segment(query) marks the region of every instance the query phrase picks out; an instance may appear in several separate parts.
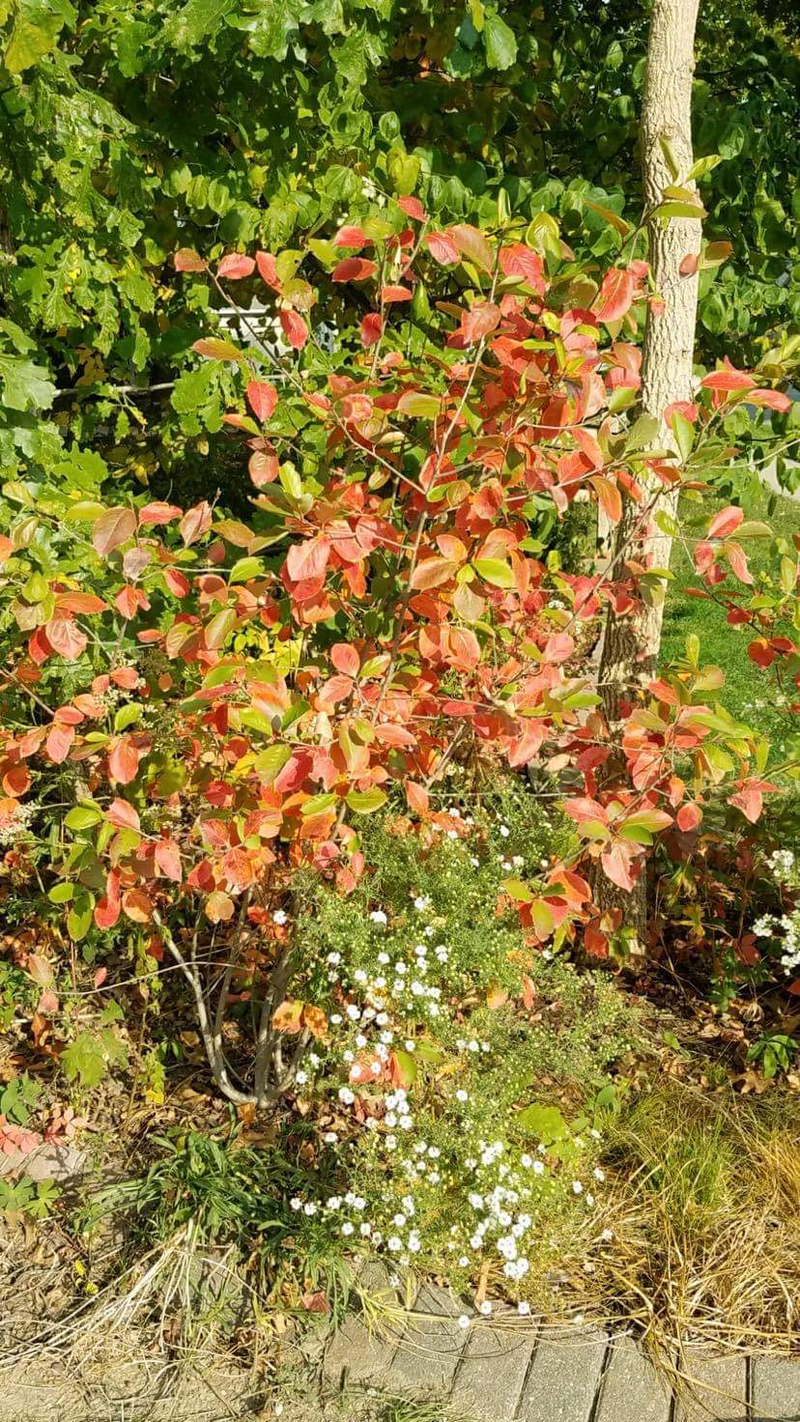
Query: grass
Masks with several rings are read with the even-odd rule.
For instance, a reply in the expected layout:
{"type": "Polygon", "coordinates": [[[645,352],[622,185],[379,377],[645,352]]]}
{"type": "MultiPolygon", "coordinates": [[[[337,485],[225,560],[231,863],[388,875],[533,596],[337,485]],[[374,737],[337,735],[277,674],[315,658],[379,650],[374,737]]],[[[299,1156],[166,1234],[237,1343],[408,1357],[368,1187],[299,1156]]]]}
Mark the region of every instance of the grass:
{"type": "MultiPolygon", "coordinates": [[[[676,538],[671,565],[676,580],[670,584],[665,610],[661,653],[663,664],[683,655],[687,636],[694,633],[699,637],[703,663],[720,665],[726,674],[726,683],[719,698],[732,713],[747,721],[769,738],[779,754],[787,731],[788,717],[775,707],[775,697],[768,675],[748,658],[747,647],[753,636],[752,628],[731,626],[727,621],[725,609],[715,602],[686,596],[686,588],[698,585],[687,548],[676,538]]],[[[745,508],[747,518],[768,522],[777,535],[790,539],[793,533],[800,533],[800,502],[763,492],[745,508]]],[[[681,507],[680,523],[691,535],[695,535],[695,522],[705,527],[711,514],[728,501],[706,499],[699,505],[685,501],[681,507]]],[[[747,548],[749,562],[758,586],[759,573],[765,569],[769,558],[769,542],[754,539],[747,548]]]]}
{"type": "Polygon", "coordinates": [[[760,1098],[741,1098],[728,1089],[715,1093],[675,1081],[656,1086],[621,1115],[609,1131],[606,1152],[610,1198],[606,1226],[613,1234],[604,1268],[599,1269],[594,1286],[641,1328],[650,1341],[667,1348],[697,1339],[723,1346],[789,1347],[797,1343],[797,1302],[800,1286],[800,1109],[796,1098],[775,1092],[760,1098]]]}

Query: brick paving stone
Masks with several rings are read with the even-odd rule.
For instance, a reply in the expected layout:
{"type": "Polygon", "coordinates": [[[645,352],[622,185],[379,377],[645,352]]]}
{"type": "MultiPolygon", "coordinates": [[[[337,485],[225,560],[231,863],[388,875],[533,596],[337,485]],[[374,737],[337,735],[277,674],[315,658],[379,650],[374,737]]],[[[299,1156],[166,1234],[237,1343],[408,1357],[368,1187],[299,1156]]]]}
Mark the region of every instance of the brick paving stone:
{"type": "Polygon", "coordinates": [[[797,1422],[800,1417],[800,1360],[764,1357],[753,1360],[753,1412],[754,1422],[767,1422],[777,1418],[782,1422],[797,1422]]]}
{"type": "Polygon", "coordinates": [[[701,1354],[686,1356],[683,1372],[693,1389],[693,1396],[686,1391],[677,1399],[674,1417],[676,1422],[708,1422],[713,1419],[723,1422],[747,1422],[748,1412],[747,1406],[746,1359],[742,1356],[713,1357],[701,1354]]]}
{"type": "Polygon", "coordinates": [[[623,1336],[611,1341],[609,1356],[594,1422],[669,1422],[671,1405],[671,1391],[665,1379],[659,1374],[642,1348],[631,1338],[623,1336]]]}
{"type": "Polygon", "coordinates": [[[575,1327],[539,1341],[535,1350],[526,1381],[518,1415],[520,1422],[588,1422],[601,1372],[608,1340],[605,1335],[595,1330],[575,1327]]]}
{"type": "MultiPolygon", "coordinates": [[[[368,1328],[359,1313],[349,1313],[342,1325],[333,1335],[326,1349],[322,1370],[327,1381],[336,1387],[367,1385],[386,1376],[397,1347],[397,1337],[385,1328],[368,1328]]],[[[388,1272],[381,1264],[368,1263],[359,1275],[359,1286],[379,1303],[383,1296],[388,1304],[399,1304],[400,1300],[397,1291],[390,1285],[388,1272]]]]}
{"type": "Polygon", "coordinates": [[[451,1401],[454,1411],[494,1422],[513,1422],[536,1341],[536,1326],[530,1323],[499,1328],[475,1321],[470,1329],[451,1395],[451,1401]]]}
{"type": "Polygon", "coordinates": [[[419,1291],[405,1330],[383,1381],[384,1390],[406,1393],[418,1398],[445,1398],[451,1389],[459,1361],[466,1342],[464,1332],[457,1323],[457,1317],[463,1311],[447,1292],[431,1284],[424,1284],[419,1291]]]}

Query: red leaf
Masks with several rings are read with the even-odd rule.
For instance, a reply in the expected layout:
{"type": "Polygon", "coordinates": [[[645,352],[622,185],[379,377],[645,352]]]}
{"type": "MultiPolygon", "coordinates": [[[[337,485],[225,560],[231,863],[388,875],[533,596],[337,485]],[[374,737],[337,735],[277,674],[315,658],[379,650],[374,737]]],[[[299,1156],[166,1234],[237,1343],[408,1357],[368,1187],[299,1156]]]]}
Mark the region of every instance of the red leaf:
{"type": "Polygon", "coordinates": [[[105,982],[108,976],[108,970],[105,966],[97,968],[93,976],[93,985],[95,989],[99,989],[105,982]]]}
{"type": "Polygon", "coordinates": [[[747,403],[760,407],[768,408],[780,413],[787,413],[792,407],[792,402],[786,394],[778,391],[767,389],[756,389],[749,393],[747,403]]]}
{"type": "Polygon", "coordinates": [[[54,723],[47,736],[46,743],[46,751],[48,756],[53,763],[60,764],[66,760],[73,742],[75,734],[73,726],[64,726],[54,723]]]}
{"type": "Polygon", "coordinates": [[[710,373],[701,382],[701,387],[717,391],[731,392],[754,389],[756,385],[755,379],[747,373],[729,366],[724,369],[710,373]]]}
{"type": "Polygon", "coordinates": [[[374,261],[355,256],[346,258],[337,265],[332,274],[332,282],[339,283],[363,280],[374,275],[378,268],[374,261]]]}
{"type": "Polygon", "coordinates": [[[360,330],[362,345],[367,349],[378,342],[382,334],[383,328],[383,322],[381,317],[378,313],[372,312],[365,315],[361,323],[360,330]]]}
{"type": "Polygon", "coordinates": [[[420,200],[413,196],[405,196],[398,199],[398,205],[405,214],[415,220],[420,221],[425,221],[427,216],[426,212],[420,200]]]}
{"type": "Polygon", "coordinates": [[[405,787],[407,801],[410,809],[421,816],[427,815],[430,801],[428,789],[412,781],[407,781],[405,787]]]}
{"type": "Polygon", "coordinates": [[[74,661],[78,659],[86,648],[87,638],[71,618],[55,615],[45,626],[44,630],[51,649],[68,661],[74,661]]]}
{"type": "Polygon", "coordinates": [[[163,502],[151,502],[139,510],[138,516],[140,525],[165,525],[181,515],[182,511],[180,507],[163,502]]]}
{"type": "Polygon", "coordinates": [[[179,530],[185,546],[189,546],[194,543],[210,528],[212,520],[212,510],[206,501],[203,501],[185,513],[179,524],[179,530]]]}
{"type": "Polygon", "coordinates": [[[256,451],[251,456],[248,463],[248,472],[255,487],[261,488],[277,479],[279,472],[279,462],[275,453],[266,451],[256,451]]]}
{"type": "Polygon", "coordinates": [[[701,575],[707,572],[710,567],[714,564],[716,555],[713,545],[705,541],[701,541],[696,544],[694,551],[694,560],[696,571],[701,575]]]}
{"type": "Polygon", "coordinates": [[[248,383],[246,390],[246,397],[257,419],[262,422],[269,420],[278,402],[278,394],[276,388],[270,383],[253,380],[248,383]]]}
{"type": "Polygon", "coordinates": [[[703,817],[701,808],[694,802],[689,802],[680,808],[676,818],[678,827],[682,833],[687,833],[696,829],[701,822],[703,817]]]}
{"type": "Polygon", "coordinates": [[[544,649],[544,657],[546,662],[557,665],[567,660],[572,654],[575,648],[575,641],[569,634],[562,632],[550,636],[544,649]]]}
{"type": "Polygon", "coordinates": [[[260,275],[267,285],[277,292],[280,292],[282,284],[278,275],[275,256],[259,250],[256,255],[256,264],[260,275]]]}
{"type": "Polygon", "coordinates": [[[114,927],[119,918],[121,906],[119,884],[119,873],[112,869],[108,874],[106,880],[106,896],[98,902],[94,910],[94,920],[99,929],[108,929],[114,927]]]}
{"type": "Polygon", "coordinates": [[[750,643],[748,647],[748,656],[756,665],[766,669],[770,666],[775,659],[776,653],[767,641],[763,638],[759,638],[750,643]]]}
{"type": "Polygon", "coordinates": [[[372,245],[371,240],[366,235],[361,227],[356,225],[343,225],[338,231],[333,239],[333,245],[337,247],[348,247],[354,249],[359,249],[366,245],[372,245]]]}
{"type": "Polygon", "coordinates": [[[119,740],[108,756],[108,770],[110,778],[121,784],[128,784],[136,778],[139,762],[139,753],[134,744],[128,739],[119,740]]]}
{"type": "Polygon", "coordinates": [[[577,823],[589,821],[598,821],[602,824],[606,824],[608,820],[607,811],[599,802],[587,797],[578,797],[565,802],[563,807],[565,811],[577,823]]]}
{"type": "Polygon", "coordinates": [[[427,234],[423,240],[432,257],[441,265],[450,265],[460,262],[460,252],[454,241],[446,232],[432,232],[427,234]]]}
{"type": "Polygon", "coordinates": [[[682,260],[679,267],[680,276],[691,276],[697,271],[699,259],[697,253],[688,253],[682,260]]]}
{"type": "Polygon", "coordinates": [[[360,665],[359,657],[355,648],[346,643],[335,643],[331,649],[331,660],[335,668],[341,673],[352,678],[357,677],[360,665]]]}
{"type": "Polygon", "coordinates": [[[732,571],[739,580],[747,585],[753,585],[754,579],[749,569],[746,556],[740,544],[731,541],[724,544],[724,552],[732,571]]]}
{"type": "Polygon", "coordinates": [[[144,890],[136,888],[131,888],[122,895],[122,908],[127,917],[137,923],[146,923],[151,919],[153,910],[152,902],[144,890]]]}
{"type": "Polygon", "coordinates": [[[127,828],[138,832],[140,828],[140,821],[138,813],[129,802],[117,797],[111,803],[106,813],[107,820],[117,828],[127,828]]]}
{"type": "Polygon", "coordinates": [[[485,302],[474,305],[462,318],[461,329],[468,344],[474,344],[489,334],[496,328],[500,321],[502,314],[499,307],[492,303],[485,302]]]}
{"type": "Polygon", "coordinates": [[[302,543],[293,545],[288,551],[286,565],[289,576],[294,583],[317,577],[326,570],[330,554],[330,540],[323,536],[318,536],[302,543]]]}
{"type": "Polygon", "coordinates": [[[381,298],[384,304],[396,303],[411,300],[413,295],[412,291],[406,287],[395,285],[387,285],[382,288],[381,293],[381,298]]]}
{"type": "Polygon", "coordinates": [[[303,348],[308,338],[308,329],[305,321],[300,315],[290,309],[282,308],[279,313],[280,322],[288,341],[293,348],[299,350],[303,348]]]}
{"type": "Polygon", "coordinates": [[[481,232],[476,228],[467,224],[461,224],[447,228],[447,234],[455,243],[460,253],[475,264],[482,267],[487,271],[491,271],[494,261],[491,247],[481,232]]]}
{"type": "Polygon", "coordinates": [[[136,513],[132,510],[121,506],[109,509],[99,516],[92,527],[92,543],[97,552],[102,556],[106,556],[117,547],[135,536],[137,524],[136,513]]]}
{"type": "Polygon", "coordinates": [[[744,519],[744,513],[742,509],[734,506],[727,506],[714,517],[709,526],[707,538],[726,538],[740,526],[744,519]]]}
{"type": "Polygon", "coordinates": [[[596,491],[599,503],[611,523],[618,523],[622,516],[622,501],[618,487],[604,475],[595,475],[590,478],[589,482],[596,491]]]}
{"type": "Polygon", "coordinates": [[[234,253],[224,257],[219,264],[217,271],[218,278],[225,278],[229,280],[239,280],[249,277],[255,269],[255,263],[252,257],[234,253]]]}
{"type": "Polygon", "coordinates": [[[180,850],[175,840],[163,839],[156,843],[154,855],[156,863],[164,876],[177,883],[181,883],[183,875],[180,850]]]}
{"type": "Polygon", "coordinates": [[[633,852],[628,845],[617,841],[606,847],[602,852],[601,861],[604,870],[608,878],[619,887],[629,892],[633,889],[635,880],[632,874],[633,852]]]}
{"type": "Polygon", "coordinates": [[[545,293],[544,265],[542,257],[521,243],[500,248],[499,259],[500,270],[507,276],[520,276],[531,287],[541,295],[545,293]]]}
{"type": "Polygon", "coordinates": [[[176,569],[172,568],[165,568],[163,571],[164,580],[169,590],[175,597],[182,598],[188,595],[191,586],[189,581],[183,573],[176,569]]]}
{"type": "Polygon", "coordinates": [[[635,279],[631,270],[612,267],[604,276],[599,292],[593,304],[593,308],[598,319],[606,324],[620,320],[629,310],[633,302],[635,289],[635,279]]]}
{"type": "Polygon", "coordinates": [[[181,271],[198,272],[206,270],[207,265],[204,259],[191,249],[187,248],[181,248],[173,255],[173,263],[177,271],[181,271]]]}

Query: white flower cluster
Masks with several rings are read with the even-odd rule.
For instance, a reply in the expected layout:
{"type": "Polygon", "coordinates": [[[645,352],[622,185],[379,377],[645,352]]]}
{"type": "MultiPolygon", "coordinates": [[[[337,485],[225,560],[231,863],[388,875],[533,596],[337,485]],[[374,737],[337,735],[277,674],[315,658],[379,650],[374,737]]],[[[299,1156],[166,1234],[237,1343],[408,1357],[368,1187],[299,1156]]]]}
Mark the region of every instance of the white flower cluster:
{"type": "MultiPolygon", "coordinates": [[[[800,906],[791,912],[782,915],[764,914],[752,924],[752,932],[756,937],[779,939],[781,944],[780,962],[785,972],[791,973],[800,967],[800,906]]],[[[800,867],[792,850],[775,850],[767,862],[777,881],[785,888],[795,889],[800,887],[800,867]]]]}
{"type": "Polygon", "coordinates": [[[14,807],[13,813],[3,819],[0,823],[0,848],[12,847],[28,829],[39,807],[37,802],[33,801],[26,802],[18,802],[14,807]]]}
{"type": "MultiPolygon", "coordinates": [[[[347,1239],[388,1255],[394,1264],[407,1266],[430,1249],[432,1262],[446,1249],[454,1267],[474,1279],[487,1264],[500,1269],[510,1294],[517,1295],[528,1275],[553,1194],[581,1210],[593,1208],[591,1158],[584,1164],[584,1142],[575,1136],[559,1143],[559,1150],[521,1149],[505,1126],[505,1116],[489,1112],[477,1081],[481,1070],[493,1071],[492,1047],[461,1006],[451,1006],[462,946],[443,927],[442,911],[427,892],[414,892],[409,901],[411,925],[401,912],[402,929],[392,926],[387,909],[377,906],[369,911],[368,956],[362,950],[355,966],[346,943],[325,953],[323,971],[338,1001],[328,1020],[333,1034],[323,1058],[311,1053],[306,1060],[322,1087],[334,1095],[341,1125],[323,1132],[323,1143],[337,1147],[336,1165],[354,1188],[317,1200],[294,1196],[290,1208],[347,1239]],[[423,1078],[412,1089],[413,1056],[441,1060],[443,1042],[452,1059],[428,1092],[423,1078]]],[[[501,867],[524,868],[524,861],[516,855],[501,867]]],[[[452,809],[448,813],[466,827],[471,822],[452,809]]],[[[478,1311],[491,1314],[492,1301],[482,1300],[478,1311]]],[[[501,840],[511,836],[507,824],[498,827],[501,840]]],[[[528,1301],[519,1300],[520,1314],[530,1312],[528,1301]]]]}

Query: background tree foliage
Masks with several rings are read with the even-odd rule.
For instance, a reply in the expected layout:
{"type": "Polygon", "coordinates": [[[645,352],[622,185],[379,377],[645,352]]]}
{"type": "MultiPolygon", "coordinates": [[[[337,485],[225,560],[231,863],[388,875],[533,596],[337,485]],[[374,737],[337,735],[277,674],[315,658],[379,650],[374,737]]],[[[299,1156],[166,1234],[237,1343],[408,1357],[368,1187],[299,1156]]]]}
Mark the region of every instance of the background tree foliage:
{"type": "MultiPolygon", "coordinates": [[[[220,423],[219,395],[206,371],[181,384],[156,437],[147,431],[149,403],[107,387],[160,384],[179,370],[200,330],[206,288],[176,282],[169,255],[185,244],[211,259],[235,244],[306,249],[345,213],[372,208],[382,195],[417,192],[439,218],[491,225],[499,216],[552,213],[577,254],[604,257],[619,245],[619,234],[587,202],[638,217],[641,199],[636,137],[648,19],[645,8],[628,0],[529,7],[518,3],[444,3],[440,0],[32,0],[0,0],[0,258],[2,399],[11,416],[1,449],[3,468],[58,458],[64,432],[85,445],[100,427],[109,468],[144,478],[186,454],[185,439],[220,423]],[[36,413],[54,403],[54,386],[81,388],[55,400],[56,423],[42,424],[36,413]]],[[[734,259],[702,274],[700,311],[702,355],[753,363],[800,314],[797,169],[800,150],[800,68],[797,20],[766,0],[708,0],[701,20],[696,87],[696,153],[723,158],[701,185],[708,213],[704,238],[733,241],[734,259]]]]}

